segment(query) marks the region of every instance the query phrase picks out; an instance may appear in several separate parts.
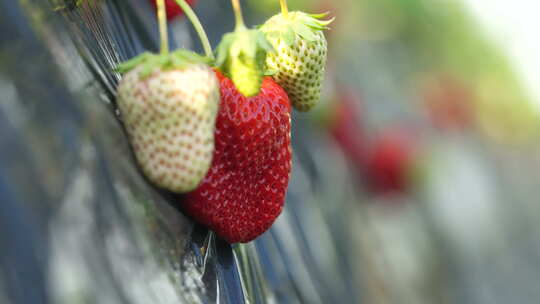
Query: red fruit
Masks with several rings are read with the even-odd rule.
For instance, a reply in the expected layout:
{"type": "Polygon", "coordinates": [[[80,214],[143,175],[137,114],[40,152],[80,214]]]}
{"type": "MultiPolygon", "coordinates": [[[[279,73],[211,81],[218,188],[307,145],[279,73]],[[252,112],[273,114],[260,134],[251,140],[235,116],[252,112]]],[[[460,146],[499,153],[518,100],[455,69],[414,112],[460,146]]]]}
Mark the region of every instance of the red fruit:
{"type": "MultiPolygon", "coordinates": [[[[358,105],[360,102],[358,99],[357,94],[350,89],[349,92],[345,93],[338,101],[336,105],[335,112],[330,128],[330,133],[346,156],[359,171],[364,166],[364,160],[366,152],[365,142],[366,140],[362,125],[361,118],[357,110],[358,105]]],[[[346,89],[341,91],[347,91],[346,89]]]]}
{"type": "Polygon", "coordinates": [[[291,110],[289,100],[284,90],[269,77],[264,77],[260,94],[248,98],[240,94],[230,79],[216,71],[221,87],[221,102],[216,124],[215,139],[215,148],[211,168],[199,187],[193,192],[187,194],[183,202],[185,212],[214,231],[220,236],[231,243],[251,241],[268,229],[279,215],[283,206],[291,168],[290,122],[291,110]]]}
{"type": "Polygon", "coordinates": [[[366,178],[369,188],[376,193],[381,194],[396,194],[406,192],[409,182],[409,175],[412,163],[412,150],[408,138],[400,134],[394,133],[387,133],[375,141],[370,153],[368,154],[366,166],[366,178]]]}
{"type": "MultiPolygon", "coordinates": [[[[165,4],[167,16],[167,20],[169,20],[173,19],[178,16],[182,15],[184,13],[180,6],[177,4],[175,0],[165,0],[165,4]]],[[[191,6],[193,6],[197,0],[186,0],[187,3],[191,6]]],[[[158,7],[157,6],[156,0],[150,0],[150,1],[154,8],[158,7]]]]}

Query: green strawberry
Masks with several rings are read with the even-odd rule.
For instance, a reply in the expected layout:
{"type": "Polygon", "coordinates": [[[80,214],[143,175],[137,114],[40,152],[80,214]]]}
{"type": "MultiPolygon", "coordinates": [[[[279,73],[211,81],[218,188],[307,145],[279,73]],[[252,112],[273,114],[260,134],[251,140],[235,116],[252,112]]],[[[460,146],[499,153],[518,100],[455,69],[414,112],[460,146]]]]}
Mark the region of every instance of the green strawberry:
{"type": "Polygon", "coordinates": [[[216,117],[220,100],[219,83],[214,72],[207,64],[206,58],[184,50],[180,50],[169,54],[159,55],[146,53],[120,66],[119,71],[126,73],[118,86],[117,95],[117,103],[137,160],[142,170],[149,180],[158,186],[174,192],[186,192],[195,189],[207,173],[211,163],[214,147],[214,134],[216,117]]]}
{"type": "Polygon", "coordinates": [[[299,111],[308,111],[319,102],[327,54],[327,43],[323,32],[333,20],[319,20],[328,14],[308,14],[303,12],[295,11],[296,12],[281,13],[272,17],[263,24],[260,29],[264,32],[276,51],[275,53],[268,53],[266,60],[267,68],[274,73],[273,77],[287,92],[294,108],[299,111]]]}

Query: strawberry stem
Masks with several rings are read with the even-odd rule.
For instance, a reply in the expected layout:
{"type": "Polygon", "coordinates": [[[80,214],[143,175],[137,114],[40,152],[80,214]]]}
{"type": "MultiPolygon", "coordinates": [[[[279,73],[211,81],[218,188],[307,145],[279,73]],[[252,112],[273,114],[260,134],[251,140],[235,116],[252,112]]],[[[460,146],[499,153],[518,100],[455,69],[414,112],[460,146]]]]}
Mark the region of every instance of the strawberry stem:
{"type": "Polygon", "coordinates": [[[192,24],[194,28],[198,35],[204,50],[207,57],[214,59],[213,52],[207,35],[199,19],[194,12],[191,7],[187,4],[185,0],[175,0],[176,2],[182,9],[192,24]]]}
{"type": "Polygon", "coordinates": [[[284,17],[287,18],[288,16],[288,10],[287,1],[285,0],[280,0],[281,11],[284,17]]]}
{"type": "Polygon", "coordinates": [[[167,27],[166,12],[164,0],[157,0],[157,15],[159,27],[160,41],[160,53],[163,55],[167,55],[169,51],[168,34],[167,27]]]}
{"type": "Polygon", "coordinates": [[[240,2],[239,0],[231,0],[235,16],[236,22],[235,31],[237,30],[246,29],[243,18],[241,9],[240,2]]]}

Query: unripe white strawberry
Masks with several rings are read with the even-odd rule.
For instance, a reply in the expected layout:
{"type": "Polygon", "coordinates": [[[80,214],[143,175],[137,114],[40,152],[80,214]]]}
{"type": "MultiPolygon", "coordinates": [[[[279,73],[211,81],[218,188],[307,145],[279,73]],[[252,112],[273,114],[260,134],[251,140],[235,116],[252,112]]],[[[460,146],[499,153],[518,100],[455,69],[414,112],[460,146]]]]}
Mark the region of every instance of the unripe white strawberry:
{"type": "Polygon", "coordinates": [[[216,117],[220,98],[218,81],[213,70],[203,63],[182,62],[185,58],[176,57],[172,54],[168,63],[158,60],[159,55],[147,55],[153,58],[140,65],[135,59],[135,66],[127,72],[121,81],[118,88],[117,102],[136,157],[147,178],[158,186],[174,192],[186,192],[195,189],[205,176],[211,164],[214,146],[214,133],[216,117]]]}
{"type": "Polygon", "coordinates": [[[327,42],[322,32],[333,19],[325,21],[319,19],[327,14],[312,15],[301,12],[290,12],[286,15],[281,13],[274,16],[265,22],[260,29],[265,33],[267,38],[273,46],[276,51],[268,53],[266,60],[267,68],[271,71],[276,82],[285,89],[294,108],[299,111],[307,111],[317,104],[320,98],[320,93],[323,80],[327,54],[327,42]]]}

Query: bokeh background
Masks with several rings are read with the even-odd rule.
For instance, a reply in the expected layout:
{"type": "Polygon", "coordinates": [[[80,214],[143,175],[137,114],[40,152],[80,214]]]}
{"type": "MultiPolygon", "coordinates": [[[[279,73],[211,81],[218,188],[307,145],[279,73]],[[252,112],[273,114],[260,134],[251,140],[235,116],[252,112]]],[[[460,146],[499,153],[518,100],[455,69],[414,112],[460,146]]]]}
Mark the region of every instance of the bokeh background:
{"type": "MultiPolygon", "coordinates": [[[[533,14],[535,6],[527,1],[389,0],[289,0],[289,8],[315,12],[328,11],[337,18],[327,33],[329,56],[321,103],[312,113],[293,113],[293,170],[285,210],[270,231],[249,244],[228,245],[183,215],[174,197],[148,184],[138,171],[116,110],[114,92],[120,76],[112,69],[120,62],[147,50],[157,50],[157,27],[153,9],[147,0],[23,0],[0,2],[0,284],[0,303],[427,303],[538,303],[540,294],[540,95],[535,84],[540,67],[533,14]]],[[[194,7],[215,47],[224,33],[232,30],[234,20],[228,0],[197,0],[194,7]]],[[[259,24],[278,11],[278,0],[243,0],[244,15],[249,26],[259,24]]],[[[170,22],[172,46],[201,50],[198,39],[188,21],[181,16],[170,22]]]]}

